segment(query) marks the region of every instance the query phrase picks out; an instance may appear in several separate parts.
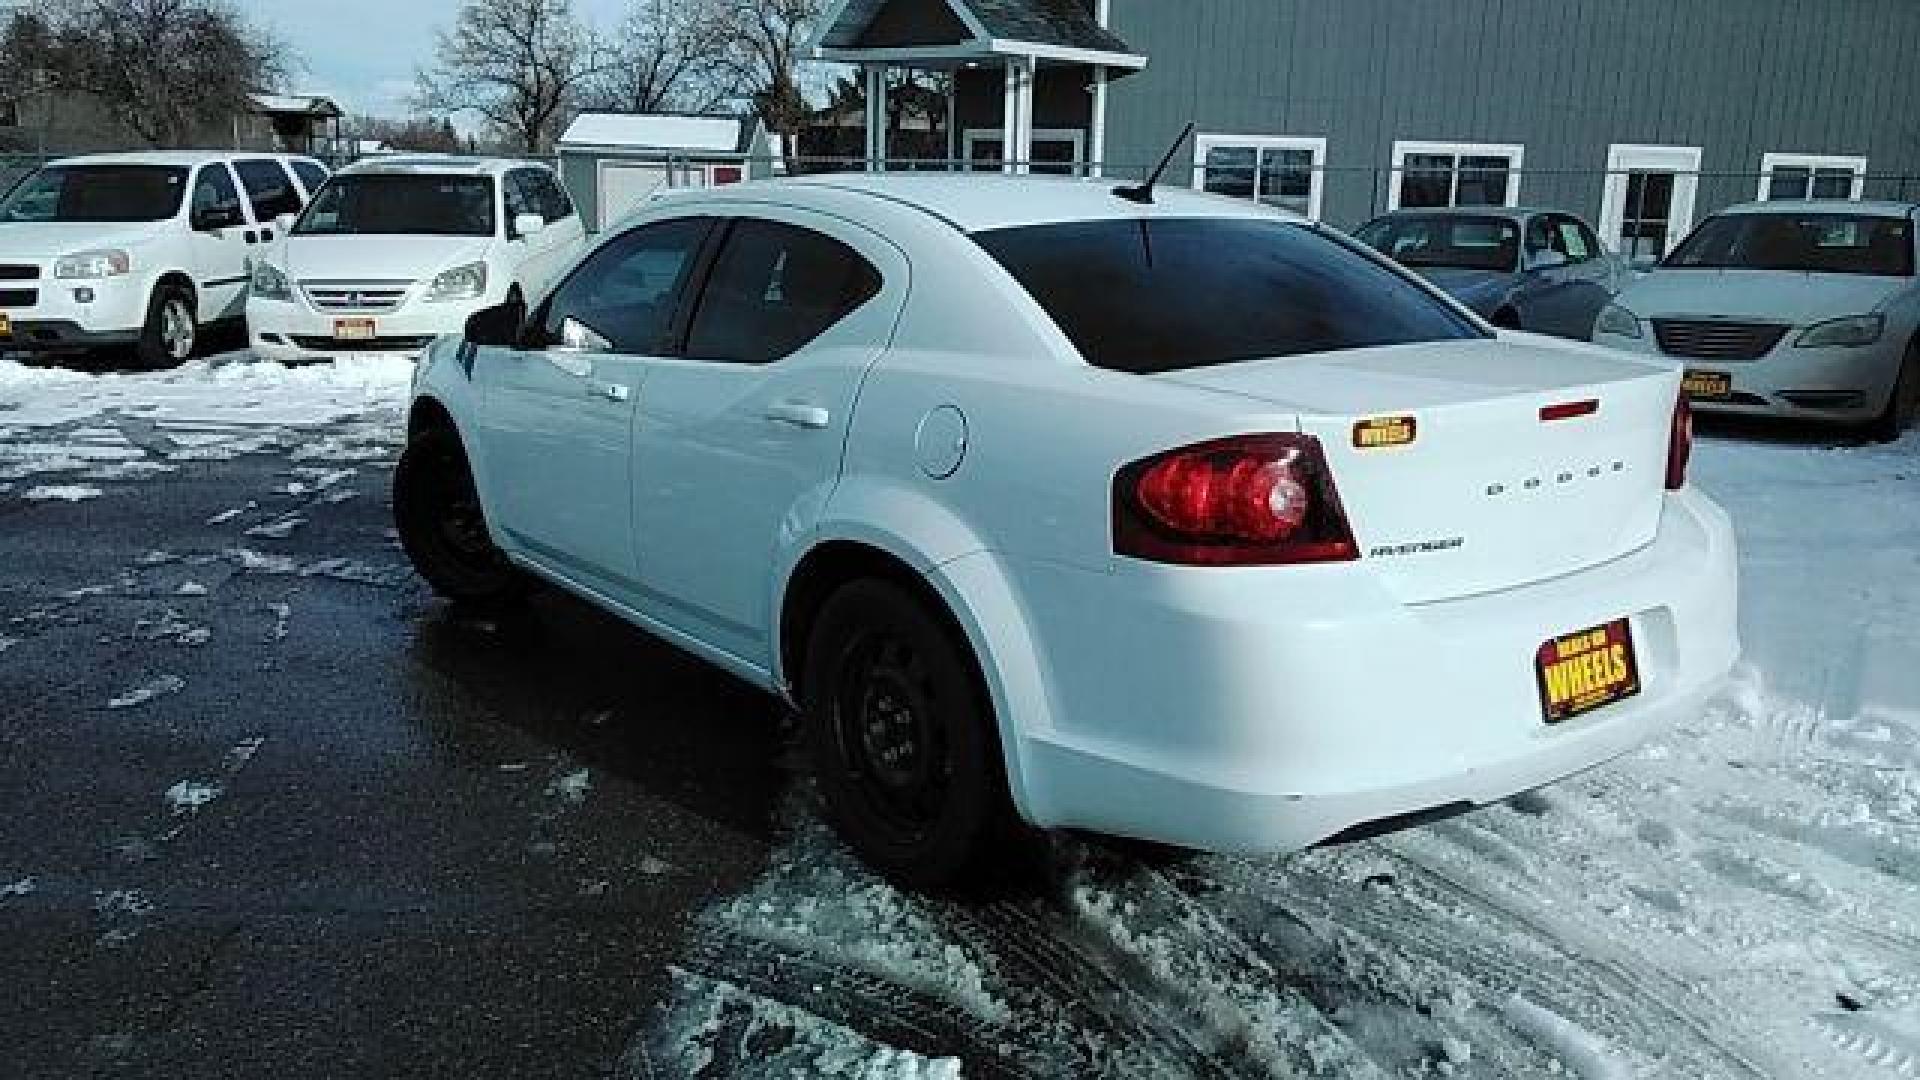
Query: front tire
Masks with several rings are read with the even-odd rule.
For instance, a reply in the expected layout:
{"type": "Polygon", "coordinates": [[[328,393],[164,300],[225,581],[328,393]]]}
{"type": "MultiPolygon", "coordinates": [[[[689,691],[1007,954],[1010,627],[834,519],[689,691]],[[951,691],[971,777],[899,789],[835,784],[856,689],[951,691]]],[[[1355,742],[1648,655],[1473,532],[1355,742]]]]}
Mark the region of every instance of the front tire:
{"type": "Polygon", "coordinates": [[[858,580],[843,587],[823,606],[809,639],[801,687],[804,737],[829,819],[855,852],[885,876],[912,889],[946,885],[981,865],[986,854],[999,854],[1008,870],[1020,864],[1028,837],[1011,804],[992,706],[970,652],[956,630],[907,590],[884,580],[858,580]]]}
{"type": "Polygon", "coordinates": [[[140,367],[150,370],[175,367],[192,357],[199,343],[196,303],[191,289],[178,282],[167,282],[156,289],[135,347],[135,356],[140,367]]]}
{"type": "Polygon", "coordinates": [[[1879,441],[1890,442],[1899,439],[1904,431],[1913,425],[1920,414],[1920,340],[1908,348],[1899,374],[1884,411],[1871,425],[1870,434],[1879,441]]]}
{"type": "Polygon", "coordinates": [[[507,604],[523,596],[527,582],[522,572],[493,544],[468,460],[457,434],[442,428],[429,428],[411,437],[395,469],[392,506],[401,545],[417,572],[440,595],[459,604],[484,605],[507,604]]]}

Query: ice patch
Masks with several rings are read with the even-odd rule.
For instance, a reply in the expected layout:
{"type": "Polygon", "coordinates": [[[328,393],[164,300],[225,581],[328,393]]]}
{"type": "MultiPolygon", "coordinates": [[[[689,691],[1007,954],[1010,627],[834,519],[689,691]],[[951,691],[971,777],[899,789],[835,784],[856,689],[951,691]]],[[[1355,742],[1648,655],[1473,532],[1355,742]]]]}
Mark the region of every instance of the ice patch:
{"type": "Polygon", "coordinates": [[[1614,1055],[1606,1043],[1569,1020],[1537,1005],[1517,994],[1508,999],[1503,1010],[1504,1017],[1542,1050],[1554,1056],[1582,1080],[1635,1080],[1635,1070],[1614,1055]]]}
{"type": "Polygon", "coordinates": [[[164,675],[132,689],[120,696],[110,699],[106,706],[111,709],[120,709],[138,707],[156,699],[176,693],[185,687],[185,680],[177,675],[164,675]]]}
{"type": "Polygon", "coordinates": [[[581,768],[557,778],[551,782],[548,788],[549,794],[574,805],[580,805],[586,798],[591,786],[591,774],[589,769],[581,768]]]}
{"type": "Polygon", "coordinates": [[[206,520],[207,525],[218,525],[227,523],[239,517],[245,513],[257,507],[256,503],[250,502],[244,507],[232,508],[213,515],[206,520]]]}
{"type": "Polygon", "coordinates": [[[175,592],[178,596],[207,596],[209,591],[205,585],[189,580],[182,583],[175,592]]]}
{"type": "Polygon", "coordinates": [[[82,485],[40,485],[28,489],[22,493],[22,498],[31,501],[54,501],[77,502],[97,498],[103,494],[103,490],[97,487],[82,485]]]}
{"type": "Polygon", "coordinates": [[[221,784],[182,780],[171,786],[166,792],[165,799],[172,812],[176,815],[193,812],[219,798],[223,791],[221,784]]]}
{"type": "Polygon", "coordinates": [[[23,897],[34,893],[38,887],[36,878],[29,876],[14,881],[0,888],[0,899],[15,897],[23,897]]]}
{"type": "Polygon", "coordinates": [[[676,967],[669,969],[671,990],[644,1042],[637,1042],[626,1054],[622,1072],[629,1077],[673,1076],[699,1080],[787,1080],[800,1077],[835,1078],[839,1080],[961,1080],[961,1062],[955,1058],[930,1058],[880,1043],[807,1011],[753,994],[732,984],[695,975],[676,967]]]}
{"type": "Polygon", "coordinates": [[[306,519],[297,515],[290,515],[272,522],[254,526],[245,530],[245,535],[275,539],[286,539],[298,528],[305,523],[306,519]]]}

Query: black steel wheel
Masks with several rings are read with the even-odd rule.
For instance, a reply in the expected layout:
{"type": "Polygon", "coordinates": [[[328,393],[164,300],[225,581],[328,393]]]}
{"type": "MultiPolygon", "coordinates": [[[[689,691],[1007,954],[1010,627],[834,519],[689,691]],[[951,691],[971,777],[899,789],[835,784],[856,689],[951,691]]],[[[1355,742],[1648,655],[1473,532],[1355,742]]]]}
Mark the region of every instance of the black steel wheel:
{"type": "Polygon", "coordinates": [[[1920,341],[1916,341],[1908,349],[1895,385],[1883,413],[1873,424],[1871,433],[1876,439],[1889,442],[1897,439],[1920,418],[1920,341]]]}
{"type": "Polygon", "coordinates": [[[1024,833],[1011,806],[993,711],[970,651],[953,626],[910,591],[885,580],[859,580],[844,587],[826,602],[811,633],[801,688],[806,740],[828,815],[842,836],[868,863],[887,876],[913,888],[953,883],[993,850],[1014,854],[1006,845],[1021,843],[1024,833]]]}
{"type": "Polygon", "coordinates": [[[429,428],[411,438],[396,467],[393,492],[394,517],[401,544],[417,572],[442,596],[462,603],[490,603],[514,600],[524,593],[526,578],[492,543],[481,501],[459,436],[442,428],[429,428]]]}

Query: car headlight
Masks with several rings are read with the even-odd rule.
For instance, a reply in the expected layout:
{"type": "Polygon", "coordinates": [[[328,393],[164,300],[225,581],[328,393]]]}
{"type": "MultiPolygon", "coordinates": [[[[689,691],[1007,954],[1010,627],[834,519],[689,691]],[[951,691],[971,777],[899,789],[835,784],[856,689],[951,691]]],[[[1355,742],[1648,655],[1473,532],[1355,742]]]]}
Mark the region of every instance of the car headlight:
{"type": "Polygon", "coordinates": [[[54,264],[54,277],[62,279],[94,279],[125,275],[131,271],[131,259],[129,253],[118,249],[103,249],[79,252],[58,258],[54,264]]]}
{"type": "Polygon", "coordinates": [[[262,260],[254,262],[251,270],[250,287],[253,296],[265,299],[286,301],[292,298],[290,282],[283,272],[270,263],[262,260]]]}
{"type": "Polygon", "coordinates": [[[487,286],[487,265],[483,262],[475,262],[444,271],[433,279],[424,297],[429,302],[478,298],[484,294],[487,286]]]}
{"type": "Polygon", "coordinates": [[[1643,337],[1639,321],[1633,312],[1617,304],[1609,304],[1600,311],[1594,330],[1596,334],[1606,334],[1634,339],[1643,337]]]}
{"type": "Polygon", "coordinates": [[[1884,331],[1885,321],[1883,315],[1875,315],[1847,317],[1817,324],[1804,331],[1795,342],[1796,347],[1804,348],[1823,347],[1851,348],[1868,346],[1878,342],[1884,331]]]}

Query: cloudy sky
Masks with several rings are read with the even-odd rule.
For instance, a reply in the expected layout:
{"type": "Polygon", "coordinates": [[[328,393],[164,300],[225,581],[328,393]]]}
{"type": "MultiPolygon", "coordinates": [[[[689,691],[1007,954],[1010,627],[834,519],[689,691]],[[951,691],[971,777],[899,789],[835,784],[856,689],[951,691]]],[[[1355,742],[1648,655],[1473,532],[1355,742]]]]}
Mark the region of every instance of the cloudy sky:
{"type": "MultiPolygon", "coordinates": [[[[414,71],[432,61],[436,30],[451,25],[461,0],[247,0],[238,6],[258,23],[272,29],[292,48],[301,67],[290,80],[289,91],[332,96],[347,112],[392,116],[405,115],[414,87],[414,71]]],[[[576,11],[599,26],[611,28],[622,19],[628,0],[574,0],[576,11]]]]}

